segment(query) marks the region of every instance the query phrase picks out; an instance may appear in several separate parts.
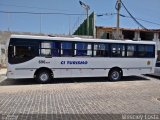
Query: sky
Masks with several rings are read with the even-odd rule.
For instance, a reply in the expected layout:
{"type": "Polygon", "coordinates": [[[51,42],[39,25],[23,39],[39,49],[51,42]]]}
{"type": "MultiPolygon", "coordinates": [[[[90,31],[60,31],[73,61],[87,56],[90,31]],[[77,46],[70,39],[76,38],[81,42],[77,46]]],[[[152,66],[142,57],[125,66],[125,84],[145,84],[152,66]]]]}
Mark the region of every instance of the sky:
{"type": "MultiPolygon", "coordinates": [[[[44,34],[67,34],[71,33],[72,34],[76,29],[83,21],[86,17],[86,12],[83,7],[79,5],[79,0],[0,0],[0,31],[8,31],[6,30],[21,32],[46,33],[44,34]],[[12,13],[2,13],[2,11],[9,12],[20,12],[43,13],[58,13],[77,14],[75,15],[49,14],[20,14],[12,13]]],[[[158,24],[153,24],[146,22],[143,21],[139,21],[142,25],[148,29],[160,29],[160,10],[159,8],[160,4],[160,0],[122,0],[122,1],[125,5],[131,14],[136,18],[138,18],[152,22],[156,23],[158,24]]],[[[117,0],[80,0],[90,6],[89,14],[90,13],[94,11],[97,15],[99,14],[112,13],[116,13],[115,5],[117,0]]],[[[116,15],[105,15],[100,17],[96,17],[96,26],[116,27],[116,15]]],[[[120,18],[120,27],[125,28],[140,28],[131,18],[121,17],[120,18]]],[[[130,16],[128,14],[122,6],[121,8],[121,14],[128,16],[130,16]]]]}

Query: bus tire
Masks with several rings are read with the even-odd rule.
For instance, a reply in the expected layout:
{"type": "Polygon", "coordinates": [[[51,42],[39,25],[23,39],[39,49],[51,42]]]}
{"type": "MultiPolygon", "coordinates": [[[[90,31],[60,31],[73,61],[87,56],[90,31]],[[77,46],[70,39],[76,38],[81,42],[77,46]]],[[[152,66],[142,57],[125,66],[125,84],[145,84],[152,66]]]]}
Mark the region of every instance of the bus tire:
{"type": "Polygon", "coordinates": [[[110,82],[111,81],[119,81],[122,77],[122,73],[121,69],[115,68],[113,69],[111,69],[108,76],[110,82]]]}
{"type": "Polygon", "coordinates": [[[52,76],[50,72],[51,71],[45,70],[42,70],[38,71],[36,75],[36,80],[40,83],[44,83],[42,84],[50,82],[52,78],[52,76]]]}

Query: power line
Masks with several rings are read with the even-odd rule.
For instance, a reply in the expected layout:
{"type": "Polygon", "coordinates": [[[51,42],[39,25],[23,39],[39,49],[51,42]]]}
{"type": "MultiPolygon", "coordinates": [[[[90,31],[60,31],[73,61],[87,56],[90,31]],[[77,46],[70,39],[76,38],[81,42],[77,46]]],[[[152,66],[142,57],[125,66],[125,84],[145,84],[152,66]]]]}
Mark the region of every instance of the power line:
{"type": "Polygon", "coordinates": [[[136,18],[132,15],[123,3],[122,0],[121,1],[121,3],[124,8],[126,11],[135,22],[142,28],[146,30],[149,30],[147,28],[142,25],[142,24],[138,22],[136,18]]]}
{"type": "MultiPolygon", "coordinates": [[[[104,13],[100,14],[97,14],[97,17],[108,16],[116,15],[118,13],[104,13]]],[[[159,25],[160,27],[160,24],[155,22],[150,21],[142,19],[143,18],[135,18],[135,19],[145,22],[152,24],[159,25]]],[[[132,17],[122,14],[120,14],[121,17],[128,18],[132,18],[132,17]]]]}
{"type": "MultiPolygon", "coordinates": [[[[76,13],[75,14],[73,13],[74,14],[70,13],[56,12],[25,12],[27,11],[22,12],[18,12],[14,11],[16,12],[6,11],[0,11],[0,13],[4,13],[8,14],[6,13],[17,14],[33,14],[37,15],[35,14],[39,15],[46,14],[51,15],[55,15],[53,14],[58,15],[64,15],[79,16],[84,16],[87,14],[84,14],[80,13],[82,14],[76,13]]],[[[159,25],[160,27],[160,24],[158,23],[157,23],[150,21],[139,18],[135,18],[134,16],[134,19],[136,19],[136,22],[138,20],[146,22],[152,24],[159,25]]],[[[97,17],[106,16],[110,16],[118,14],[116,13],[103,13],[101,14],[97,14],[97,17]]],[[[128,18],[132,18],[131,16],[127,16],[127,15],[120,14],[121,17],[128,18]]]]}
{"type": "Polygon", "coordinates": [[[20,14],[49,14],[47,15],[51,14],[64,15],[72,15],[76,16],[83,15],[87,15],[85,14],[71,13],[67,13],[57,12],[24,12],[26,11],[22,12],[18,12],[14,11],[16,12],[6,11],[0,11],[0,13],[7,13],[20,14]]]}
{"type": "Polygon", "coordinates": [[[29,6],[18,5],[10,4],[2,4],[0,3],[1,6],[6,6],[19,7],[27,8],[34,9],[41,9],[48,10],[61,11],[68,11],[66,10],[61,10],[48,8],[41,7],[29,6]]]}
{"type": "MultiPolygon", "coordinates": [[[[158,23],[153,22],[139,18],[135,18],[135,19],[149,23],[153,24],[158,25],[160,26],[160,24],[158,23]]],[[[129,16],[125,16],[127,15],[120,14],[121,17],[132,18],[129,16]]]]}
{"type": "Polygon", "coordinates": [[[97,17],[100,17],[105,15],[106,16],[111,16],[117,14],[115,13],[103,13],[101,14],[97,14],[97,17]]]}

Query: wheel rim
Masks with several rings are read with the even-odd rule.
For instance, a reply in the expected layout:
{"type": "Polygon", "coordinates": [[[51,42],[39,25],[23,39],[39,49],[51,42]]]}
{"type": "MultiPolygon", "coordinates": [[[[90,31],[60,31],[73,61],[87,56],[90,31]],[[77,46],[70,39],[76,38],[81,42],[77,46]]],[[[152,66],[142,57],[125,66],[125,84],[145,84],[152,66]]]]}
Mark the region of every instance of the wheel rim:
{"type": "Polygon", "coordinates": [[[117,71],[113,71],[111,75],[112,80],[118,80],[120,76],[119,72],[117,71]]]}
{"type": "Polygon", "coordinates": [[[46,73],[42,73],[40,76],[40,80],[44,82],[48,80],[49,78],[48,74],[46,73]]]}

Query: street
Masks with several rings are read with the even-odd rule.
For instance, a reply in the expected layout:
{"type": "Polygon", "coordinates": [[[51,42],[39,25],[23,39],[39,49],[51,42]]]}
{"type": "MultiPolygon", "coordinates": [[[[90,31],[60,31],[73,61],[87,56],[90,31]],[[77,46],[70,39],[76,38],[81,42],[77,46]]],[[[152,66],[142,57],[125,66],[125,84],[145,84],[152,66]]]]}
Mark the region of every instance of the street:
{"type": "Polygon", "coordinates": [[[24,79],[18,80],[6,79],[0,82],[0,113],[2,118],[8,118],[7,115],[11,115],[9,117],[21,119],[38,119],[84,119],[88,120],[95,119],[123,119],[122,114],[130,114],[151,114],[158,115],[155,117],[160,118],[159,113],[160,115],[160,79],[158,78],[146,77],[148,76],[140,77],[131,76],[129,77],[124,77],[122,81],[115,82],[111,82],[107,81],[107,78],[87,78],[57,79],[53,82],[48,84],[38,84],[31,79],[24,79]]]}

